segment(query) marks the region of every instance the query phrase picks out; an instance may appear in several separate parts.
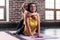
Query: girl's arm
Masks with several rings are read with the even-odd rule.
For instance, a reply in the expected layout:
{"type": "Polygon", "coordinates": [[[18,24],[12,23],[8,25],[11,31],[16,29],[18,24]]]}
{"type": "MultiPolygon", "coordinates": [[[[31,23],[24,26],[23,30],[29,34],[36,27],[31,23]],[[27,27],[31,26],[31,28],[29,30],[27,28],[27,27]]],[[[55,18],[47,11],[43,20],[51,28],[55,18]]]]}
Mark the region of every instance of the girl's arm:
{"type": "Polygon", "coordinates": [[[38,15],[38,21],[37,19],[38,23],[38,36],[40,36],[40,18],[38,13],[37,17],[38,15]]]}
{"type": "Polygon", "coordinates": [[[33,36],[31,32],[30,25],[29,27],[29,22],[28,15],[25,16],[25,21],[26,25],[29,35],[33,36]]]}

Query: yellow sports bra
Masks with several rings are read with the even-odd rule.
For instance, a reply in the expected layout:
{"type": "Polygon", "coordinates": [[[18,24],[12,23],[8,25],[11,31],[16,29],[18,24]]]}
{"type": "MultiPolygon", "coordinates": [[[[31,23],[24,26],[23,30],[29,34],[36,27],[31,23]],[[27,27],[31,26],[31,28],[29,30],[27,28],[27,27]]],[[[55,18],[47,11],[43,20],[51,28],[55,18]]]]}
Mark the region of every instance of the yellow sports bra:
{"type": "Polygon", "coordinates": [[[31,17],[29,17],[29,25],[31,26],[35,26],[33,27],[37,26],[37,19],[38,18],[34,19],[31,17]]]}
{"type": "MultiPolygon", "coordinates": [[[[37,26],[37,15],[34,20],[32,17],[28,17],[30,29],[31,29],[31,33],[34,34],[36,32],[37,26]]],[[[23,33],[26,35],[29,35],[27,28],[25,23],[24,22],[25,25],[23,33]]]]}

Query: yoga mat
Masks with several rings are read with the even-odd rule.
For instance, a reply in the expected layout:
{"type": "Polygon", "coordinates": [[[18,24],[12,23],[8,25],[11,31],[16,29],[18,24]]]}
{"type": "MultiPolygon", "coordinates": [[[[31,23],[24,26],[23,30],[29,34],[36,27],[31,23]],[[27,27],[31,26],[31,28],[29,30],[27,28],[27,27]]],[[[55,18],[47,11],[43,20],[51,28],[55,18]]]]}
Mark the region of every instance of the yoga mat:
{"type": "MultiPolygon", "coordinates": [[[[18,35],[19,37],[27,40],[60,40],[60,39],[57,38],[59,37],[49,36],[41,33],[40,36],[42,36],[42,38],[38,38],[38,36],[36,39],[37,33],[36,34],[35,32],[34,37],[29,36],[25,36],[21,34],[22,35],[18,35]]],[[[8,31],[11,33],[16,32],[14,31],[8,31]]]]}
{"type": "Polygon", "coordinates": [[[27,40],[47,40],[52,39],[50,40],[55,39],[59,39],[57,37],[53,37],[42,34],[41,33],[42,38],[37,38],[39,37],[36,38],[35,36],[38,36],[36,35],[34,35],[34,37],[21,35],[17,35],[27,40]]]}

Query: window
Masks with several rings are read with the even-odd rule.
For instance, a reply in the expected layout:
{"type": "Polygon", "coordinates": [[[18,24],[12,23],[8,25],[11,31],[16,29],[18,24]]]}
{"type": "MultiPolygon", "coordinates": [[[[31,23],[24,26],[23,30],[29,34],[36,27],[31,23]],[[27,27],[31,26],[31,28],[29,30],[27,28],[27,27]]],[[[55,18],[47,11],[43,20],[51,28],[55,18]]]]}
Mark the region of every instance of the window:
{"type": "Polygon", "coordinates": [[[9,19],[9,0],[0,0],[0,21],[8,21],[9,19]]]}
{"type": "Polygon", "coordinates": [[[46,18],[44,19],[49,20],[54,20],[54,12],[52,11],[45,11],[45,15],[48,15],[44,17],[46,18]]]}
{"type": "Polygon", "coordinates": [[[54,0],[45,0],[45,7],[48,8],[54,9],[54,0]]]}
{"type": "Polygon", "coordinates": [[[56,9],[60,9],[60,0],[56,0],[56,9]]]}
{"type": "Polygon", "coordinates": [[[5,6],[5,0],[0,0],[0,20],[5,20],[6,17],[5,17],[5,14],[6,12],[5,11],[6,8],[5,7],[7,7],[5,6]],[[5,17],[5,18],[4,17],[5,17]]]}
{"type": "Polygon", "coordinates": [[[57,20],[55,21],[60,20],[60,0],[45,0],[45,20],[57,20]]]}
{"type": "Polygon", "coordinates": [[[2,8],[0,8],[0,12],[1,10],[0,15],[0,19],[4,19],[4,9],[2,8]]]}
{"type": "Polygon", "coordinates": [[[56,20],[60,20],[60,11],[56,11],[56,20]]]}

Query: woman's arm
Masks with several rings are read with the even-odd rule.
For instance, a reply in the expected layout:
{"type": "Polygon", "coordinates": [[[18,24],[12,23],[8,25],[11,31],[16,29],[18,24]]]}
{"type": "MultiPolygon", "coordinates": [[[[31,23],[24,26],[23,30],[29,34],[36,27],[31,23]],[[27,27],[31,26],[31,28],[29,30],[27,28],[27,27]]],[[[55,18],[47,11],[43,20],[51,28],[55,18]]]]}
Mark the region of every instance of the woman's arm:
{"type": "Polygon", "coordinates": [[[25,21],[28,32],[31,36],[33,36],[31,32],[30,25],[29,27],[29,22],[28,15],[25,16],[25,21]]]}
{"type": "Polygon", "coordinates": [[[37,17],[38,15],[38,21],[37,19],[38,23],[38,36],[40,36],[40,18],[38,13],[37,17]]]}

